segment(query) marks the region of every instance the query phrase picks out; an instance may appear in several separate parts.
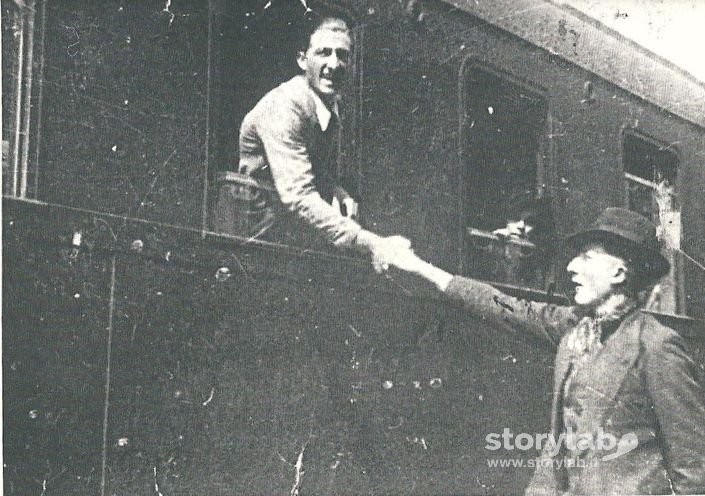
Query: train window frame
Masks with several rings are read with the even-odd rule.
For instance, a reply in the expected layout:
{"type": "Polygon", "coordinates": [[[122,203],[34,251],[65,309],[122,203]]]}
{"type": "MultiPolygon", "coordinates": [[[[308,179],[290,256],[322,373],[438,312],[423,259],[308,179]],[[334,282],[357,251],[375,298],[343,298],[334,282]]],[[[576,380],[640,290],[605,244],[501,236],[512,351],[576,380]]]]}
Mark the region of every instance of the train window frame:
{"type": "MultiPolygon", "coordinates": [[[[508,238],[502,239],[490,232],[470,226],[466,218],[468,189],[467,185],[468,177],[467,165],[468,149],[468,140],[466,134],[468,123],[467,107],[468,103],[467,92],[468,79],[472,71],[479,71],[494,77],[539,101],[542,107],[542,124],[536,129],[536,148],[534,196],[538,199],[552,199],[548,192],[556,174],[553,157],[553,145],[550,139],[552,123],[552,102],[548,90],[532,81],[528,80],[497,67],[476,54],[470,54],[464,58],[460,65],[458,75],[458,164],[459,178],[458,215],[459,235],[458,270],[463,275],[469,270],[466,265],[469,237],[483,238],[486,242],[513,245],[520,249],[536,247],[532,243],[521,239],[516,240],[508,238]]],[[[490,280],[494,285],[510,291],[514,291],[540,299],[552,299],[555,282],[553,273],[549,270],[546,282],[541,289],[525,284],[514,284],[490,280]]]]}
{"type": "Polygon", "coordinates": [[[680,249],[683,233],[681,221],[682,204],[678,200],[682,188],[681,179],[683,160],[682,153],[678,146],[644,132],[636,127],[624,125],[620,129],[620,170],[623,183],[623,207],[630,208],[630,189],[636,185],[653,190],[652,207],[657,209],[650,211],[651,220],[656,223],[664,254],[672,265],[671,270],[654,290],[648,302],[648,309],[656,312],[677,315],[686,315],[685,277],[680,249]],[[630,137],[661,151],[665,151],[675,159],[675,177],[670,190],[664,190],[662,184],[627,171],[628,163],[626,140],[630,137]],[[664,230],[660,220],[655,220],[653,216],[665,215],[669,216],[670,232],[664,230]],[[672,207],[664,206],[668,199],[662,198],[659,202],[659,190],[662,195],[672,196],[672,207]]]}
{"type": "MultiPolygon", "coordinates": [[[[347,191],[359,201],[362,193],[361,169],[362,165],[362,122],[364,63],[364,46],[365,24],[357,24],[350,30],[353,46],[348,73],[348,91],[344,98],[341,116],[342,125],[338,130],[335,147],[335,167],[337,176],[348,180],[344,183],[347,191]]],[[[228,212],[227,197],[239,179],[232,180],[238,176],[239,152],[237,144],[233,145],[221,139],[219,144],[216,139],[209,147],[208,184],[206,195],[207,212],[204,216],[204,227],[215,235],[225,238],[242,238],[243,234],[232,212],[228,212]]],[[[264,242],[291,248],[340,255],[339,251],[320,233],[290,212],[277,208],[274,229],[264,231],[247,240],[260,240],[264,242]]],[[[236,135],[244,117],[265,93],[285,81],[282,74],[261,72],[259,79],[272,79],[274,85],[258,89],[258,93],[247,95],[253,103],[240,109],[242,114],[233,127],[226,127],[217,118],[211,119],[217,128],[211,133],[216,136],[236,135]]],[[[222,76],[219,62],[225,64],[219,51],[210,56],[214,62],[211,70],[215,75],[208,84],[220,84],[222,76]]],[[[279,194],[268,184],[257,183],[252,186],[252,191],[260,191],[264,195],[270,196],[279,194]]],[[[290,45],[278,49],[291,53],[292,75],[301,73],[290,45]]],[[[219,89],[210,92],[218,98],[228,97],[219,89]]],[[[213,45],[209,50],[222,50],[226,47],[213,45]]],[[[287,59],[288,55],[281,53],[281,60],[287,59]]],[[[213,108],[218,100],[211,100],[210,104],[213,108]]]]}
{"type": "Polygon", "coordinates": [[[2,152],[3,196],[23,199],[36,197],[38,185],[39,139],[41,124],[42,84],[44,60],[44,25],[46,13],[46,2],[39,0],[28,2],[20,0],[14,0],[3,3],[3,21],[13,20],[10,25],[3,23],[3,31],[8,30],[16,43],[3,53],[11,60],[3,59],[2,94],[9,93],[10,108],[1,105],[3,118],[2,135],[2,152]],[[11,83],[9,90],[5,87],[6,81],[11,83]],[[38,14],[40,25],[36,24],[38,14]]]}

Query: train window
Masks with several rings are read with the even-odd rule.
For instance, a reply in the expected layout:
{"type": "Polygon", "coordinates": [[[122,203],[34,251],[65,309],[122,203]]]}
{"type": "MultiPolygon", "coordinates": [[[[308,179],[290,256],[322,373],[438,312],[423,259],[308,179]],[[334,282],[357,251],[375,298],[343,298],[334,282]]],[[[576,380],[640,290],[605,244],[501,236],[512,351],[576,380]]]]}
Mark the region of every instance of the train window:
{"type": "Polygon", "coordinates": [[[29,7],[21,1],[2,2],[2,44],[3,48],[2,67],[2,171],[4,195],[25,197],[32,186],[29,155],[30,151],[30,98],[32,90],[33,65],[32,61],[34,40],[34,9],[29,7]]]}
{"type": "Polygon", "coordinates": [[[664,253],[672,264],[671,273],[663,279],[653,297],[651,304],[652,309],[669,313],[677,313],[682,310],[683,298],[679,293],[682,286],[681,262],[679,252],[681,233],[681,223],[680,208],[676,189],[679,160],[678,154],[670,147],[647,137],[628,130],[623,135],[623,162],[627,207],[651,219],[658,227],[664,253]]]}
{"type": "Polygon", "coordinates": [[[551,281],[548,251],[553,249],[555,236],[551,200],[545,194],[542,138],[548,110],[546,99],[504,75],[471,66],[462,76],[462,149],[465,195],[464,201],[466,230],[463,271],[475,277],[502,283],[537,289],[547,289],[551,281]]]}
{"type": "MultiPolygon", "coordinates": [[[[223,2],[216,4],[215,31],[219,33],[212,47],[213,68],[211,81],[213,98],[219,103],[211,106],[211,206],[211,227],[218,233],[243,236],[271,242],[317,250],[329,250],[331,246],[322,235],[294,214],[286,211],[278,201],[278,194],[273,185],[271,174],[266,167],[252,173],[240,170],[239,130],[245,116],[266,93],[301,72],[296,60],[305,9],[299,2],[285,2],[267,7],[259,0],[248,0],[240,2],[223,2]]],[[[339,106],[342,126],[329,128],[330,148],[319,147],[318,153],[327,153],[331,167],[330,176],[337,176],[337,183],[354,196],[358,192],[357,175],[346,159],[355,156],[352,143],[357,127],[349,116],[356,115],[353,109],[359,100],[348,93],[339,106]]],[[[354,46],[348,73],[351,79],[357,78],[356,57],[362,50],[354,46]]],[[[353,30],[353,44],[358,45],[361,38],[357,35],[359,27],[353,30]]],[[[321,191],[323,197],[328,201],[333,201],[321,191]]],[[[359,86],[352,81],[351,90],[359,86]]]]}

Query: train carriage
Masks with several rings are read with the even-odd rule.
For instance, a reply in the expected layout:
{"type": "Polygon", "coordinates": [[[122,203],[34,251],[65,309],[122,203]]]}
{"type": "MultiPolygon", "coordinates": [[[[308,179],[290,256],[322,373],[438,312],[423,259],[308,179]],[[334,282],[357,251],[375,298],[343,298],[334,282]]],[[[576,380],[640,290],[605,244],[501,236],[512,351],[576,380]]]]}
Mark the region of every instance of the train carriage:
{"type": "MultiPolygon", "coordinates": [[[[308,7],[306,2],[199,0],[95,3],[84,0],[3,0],[3,370],[4,488],[7,494],[296,494],[504,494],[521,492],[531,476],[531,450],[517,452],[515,466],[490,467],[485,438],[491,432],[545,432],[549,423],[551,351],[525,337],[498,332],[444,302],[425,283],[395,271],[376,276],[365,259],[327,245],[293,216],[280,218],[281,228],[262,239],[238,238],[231,187],[237,164],[237,131],[243,116],[266,91],[297,72],[291,25],[308,7]]],[[[355,15],[354,51],[339,140],[338,166],[360,196],[362,222],[375,232],[408,236],[420,256],[447,270],[484,279],[511,293],[564,302],[568,293],[558,238],[585,225],[606,206],[625,206],[650,216],[659,226],[663,249],[674,267],[651,298],[650,311],[676,322],[702,356],[705,297],[705,84],[572,8],[546,1],[338,1],[355,15]],[[527,240],[505,235],[510,223],[534,228],[527,240]]]]}

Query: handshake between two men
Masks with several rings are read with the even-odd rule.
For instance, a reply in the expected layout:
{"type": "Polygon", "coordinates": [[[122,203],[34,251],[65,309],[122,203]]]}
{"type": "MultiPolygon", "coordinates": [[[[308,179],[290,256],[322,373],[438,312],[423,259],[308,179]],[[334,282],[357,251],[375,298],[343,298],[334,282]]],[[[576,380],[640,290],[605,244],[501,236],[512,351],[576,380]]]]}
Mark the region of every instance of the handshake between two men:
{"type": "MultiPolygon", "coordinates": [[[[424,265],[423,261],[415,255],[412,249],[410,240],[400,235],[395,235],[384,237],[376,234],[363,228],[357,235],[355,244],[370,253],[372,265],[376,273],[380,274],[388,270],[390,264],[408,272],[416,272],[424,265]]],[[[343,188],[335,187],[332,205],[337,212],[343,217],[356,221],[358,220],[359,205],[343,188]]]]}
{"type": "Polygon", "coordinates": [[[360,233],[364,240],[358,240],[366,245],[371,252],[373,269],[378,273],[388,270],[389,266],[394,266],[401,270],[417,275],[433,283],[439,290],[444,291],[453,277],[453,275],[423,260],[416,255],[411,247],[411,243],[407,238],[397,235],[386,237],[381,237],[364,230],[360,233]],[[371,235],[369,240],[363,238],[371,235]]]}

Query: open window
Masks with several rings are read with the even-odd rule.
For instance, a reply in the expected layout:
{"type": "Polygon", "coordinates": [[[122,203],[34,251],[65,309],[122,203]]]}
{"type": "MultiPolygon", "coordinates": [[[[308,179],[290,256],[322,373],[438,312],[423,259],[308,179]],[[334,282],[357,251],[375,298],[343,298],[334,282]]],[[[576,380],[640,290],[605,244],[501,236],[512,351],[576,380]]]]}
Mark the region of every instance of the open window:
{"type": "MultiPolygon", "coordinates": [[[[217,0],[213,2],[214,31],[218,34],[213,39],[211,81],[211,141],[209,146],[211,190],[209,194],[211,218],[210,227],[218,233],[254,237],[261,240],[311,249],[327,250],[330,246],[321,233],[317,232],[294,214],[277,207],[271,220],[271,226],[261,230],[253,228],[242,229],[248,221],[241,214],[257,208],[257,198],[274,198],[278,195],[269,178],[248,178],[238,174],[239,162],[238,138],[240,126],[245,116],[267,92],[301,72],[296,62],[301,24],[306,12],[305,3],[295,2],[268,3],[257,0],[246,0],[235,2],[217,0]]],[[[347,95],[341,101],[339,107],[342,124],[333,153],[337,156],[338,184],[355,197],[359,191],[358,176],[352,163],[356,155],[355,143],[359,128],[356,108],[360,101],[352,93],[359,87],[357,67],[361,63],[360,34],[362,27],[356,27],[352,33],[354,47],[348,71],[350,79],[347,95]]]]}
{"type": "Polygon", "coordinates": [[[546,99],[536,92],[505,74],[470,64],[461,74],[461,155],[463,160],[464,184],[465,242],[463,272],[477,278],[528,288],[547,290],[551,284],[551,251],[555,249],[555,231],[551,200],[545,193],[544,181],[544,152],[542,144],[548,109],[546,99]]]}
{"type": "Polygon", "coordinates": [[[678,154],[670,147],[644,135],[628,130],[623,133],[623,165],[627,207],[649,218],[657,225],[663,253],[671,263],[671,271],[661,282],[652,296],[650,309],[667,313],[678,313],[683,310],[682,279],[681,261],[679,253],[681,234],[681,218],[677,192],[677,180],[679,164],[678,154]]]}

